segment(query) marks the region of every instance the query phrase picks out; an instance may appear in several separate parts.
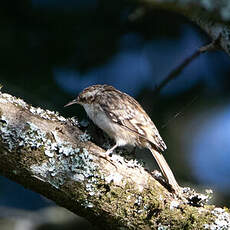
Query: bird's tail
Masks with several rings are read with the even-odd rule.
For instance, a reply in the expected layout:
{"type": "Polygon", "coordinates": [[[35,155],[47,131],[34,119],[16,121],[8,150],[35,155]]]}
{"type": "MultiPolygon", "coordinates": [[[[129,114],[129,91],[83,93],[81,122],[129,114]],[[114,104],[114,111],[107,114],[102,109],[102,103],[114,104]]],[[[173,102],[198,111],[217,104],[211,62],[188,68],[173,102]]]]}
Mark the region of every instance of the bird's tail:
{"type": "Polygon", "coordinates": [[[180,195],[181,193],[181,189],[176,180],[171,169],[170,168],[163,155],[157,151],[152,148],[150,148],[150,150],[163,174],[165,177],[168,183],[172,188],[175,192],[176,194],[180,195]]]}

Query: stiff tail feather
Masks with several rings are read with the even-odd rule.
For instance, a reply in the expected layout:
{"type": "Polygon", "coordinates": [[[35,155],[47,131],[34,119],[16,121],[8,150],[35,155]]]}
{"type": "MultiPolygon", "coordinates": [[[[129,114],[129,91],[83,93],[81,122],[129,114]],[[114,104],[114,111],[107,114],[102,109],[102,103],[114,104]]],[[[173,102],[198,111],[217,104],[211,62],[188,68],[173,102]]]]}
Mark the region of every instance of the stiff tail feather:
{"type": "Polygon", "coordinates": [[[150,150],[163,174],[165,177],[168,183],[172,188],[175,192],[177,195],[181,194],[181,189],[176,180],[171,169],[170,168],[163,155],[155,150],[151,148],[150,149],[150,150]]]}

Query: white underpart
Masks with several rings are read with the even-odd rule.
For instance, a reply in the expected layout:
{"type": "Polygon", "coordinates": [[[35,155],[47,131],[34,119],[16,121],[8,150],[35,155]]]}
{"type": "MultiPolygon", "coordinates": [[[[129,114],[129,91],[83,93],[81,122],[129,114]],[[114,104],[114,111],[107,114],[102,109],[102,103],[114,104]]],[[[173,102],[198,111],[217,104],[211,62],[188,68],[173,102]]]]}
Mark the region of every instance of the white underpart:
{"type": "Polygon", "coordinates": [[[100,128],[105,132],[113,139],[115,140],[116,144],[116,146],[123,146],[128,144],[131,145],[136,145],[136,137],[119,125],[115,123],[109,118],[107,116],[103,111],[102,109],[98,108],[94,109],[96,105],[87,104],[83,104],[83,106],[87,114],[92,121],[100,128]]]}

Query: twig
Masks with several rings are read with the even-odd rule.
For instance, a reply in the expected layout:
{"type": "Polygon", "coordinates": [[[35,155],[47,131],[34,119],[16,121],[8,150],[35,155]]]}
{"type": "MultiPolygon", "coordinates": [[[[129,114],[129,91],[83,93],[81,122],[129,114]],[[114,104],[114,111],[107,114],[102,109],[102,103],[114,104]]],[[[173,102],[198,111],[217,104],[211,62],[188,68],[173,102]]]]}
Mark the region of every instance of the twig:
{"type": "Polygon", "coordinates": [[[157,86],[154,92],[156,94],[158,94],[171,80],[176,79],[186,66],[188,65],[196,58],[201,54],[206,52],[220,49],[220,44],[219,44],[221,36],[220,34],[217,39],[213,40],[212,42],[207,45],[201,47],[197,50],[190,56],[185,59],[181,64],[171,71],[167,77],[157,86]]]}

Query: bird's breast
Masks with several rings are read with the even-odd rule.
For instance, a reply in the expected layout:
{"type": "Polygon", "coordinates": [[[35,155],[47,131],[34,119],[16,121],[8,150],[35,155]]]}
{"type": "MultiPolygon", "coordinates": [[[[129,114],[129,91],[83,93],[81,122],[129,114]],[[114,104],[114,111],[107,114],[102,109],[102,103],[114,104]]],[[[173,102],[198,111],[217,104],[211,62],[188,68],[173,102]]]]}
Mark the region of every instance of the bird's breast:
{"type": "Polygon", "coordinates": [[[115,129],[114,122],[109,119],[103,110],[95,105],[88,104],[84,104],[83,106],[87,114],[92,121],[100,128],[104,131],[110,136],[113,136],[116,131],[115,129]]]}

